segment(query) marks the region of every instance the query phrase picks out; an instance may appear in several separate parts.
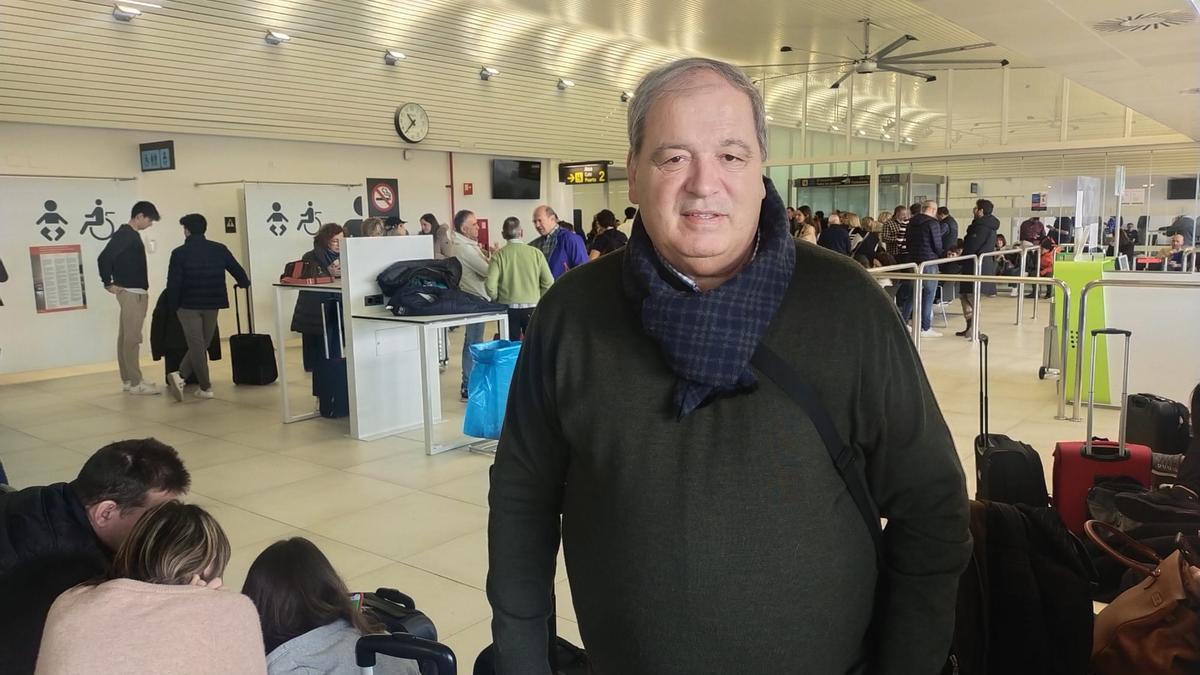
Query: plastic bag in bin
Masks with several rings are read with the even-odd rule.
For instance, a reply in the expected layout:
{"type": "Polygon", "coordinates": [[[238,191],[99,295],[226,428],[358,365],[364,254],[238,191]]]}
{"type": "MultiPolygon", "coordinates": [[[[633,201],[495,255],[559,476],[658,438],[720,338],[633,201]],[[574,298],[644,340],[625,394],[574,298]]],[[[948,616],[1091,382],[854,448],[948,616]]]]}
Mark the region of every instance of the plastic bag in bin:
{"type": "Polygon", "coordinates": [[[472,345],[470,351],[474,364],[468,387],[468,398],[464,422],[464,433],[470,436],[498,440],[503,425],[509,389],[521,347],[520,341],[496,340],[472,345]]]}

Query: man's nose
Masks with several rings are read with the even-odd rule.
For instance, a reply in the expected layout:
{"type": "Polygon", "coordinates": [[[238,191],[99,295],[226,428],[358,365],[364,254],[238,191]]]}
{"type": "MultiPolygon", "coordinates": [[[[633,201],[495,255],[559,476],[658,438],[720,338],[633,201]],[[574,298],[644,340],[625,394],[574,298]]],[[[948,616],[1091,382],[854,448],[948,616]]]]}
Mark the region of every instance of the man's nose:
{"type": "Polygon", "coordinates": [[[718,160],[714,158],[696,158],[689,167],[689,172],[685,187],[690,194],[703,197],[713,194],[719,190],[720,182],[718,160]]]}

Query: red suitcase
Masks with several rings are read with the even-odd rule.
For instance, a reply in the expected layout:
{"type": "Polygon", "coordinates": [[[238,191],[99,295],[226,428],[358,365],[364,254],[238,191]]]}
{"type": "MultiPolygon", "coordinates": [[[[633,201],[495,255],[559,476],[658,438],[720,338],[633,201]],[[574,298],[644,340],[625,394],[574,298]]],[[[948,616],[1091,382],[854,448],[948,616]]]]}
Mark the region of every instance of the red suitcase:
{"type": "Polygon", "coordinates": [[[1091,384],[1089,388],[1087,440],[1082,442],[1058,442],[1054,451],[1052,504],[1069,530],[1080,535],[1084,534],[1083,524],[1088,520],[1087,495],[1098,479],[1121,476],[1133,478],[1149,489],[1151,485],[1151,449],[1144,445],[1125,443],[1125,422],[1127,399],[1130,331],[1108,328],[1092,330],[1091,384]],[[1119,437],[1117,442],[1093,438],[1095,362],[1098,335],[1120,335],[1125,337],[1124,368],[1121,400],[1122,404],[1119,437]]]}

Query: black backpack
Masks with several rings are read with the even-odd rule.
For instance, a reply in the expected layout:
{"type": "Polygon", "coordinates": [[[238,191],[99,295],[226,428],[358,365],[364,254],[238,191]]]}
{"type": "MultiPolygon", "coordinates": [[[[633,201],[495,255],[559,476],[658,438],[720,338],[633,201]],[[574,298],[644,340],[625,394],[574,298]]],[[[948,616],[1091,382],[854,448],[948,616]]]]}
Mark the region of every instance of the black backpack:
{"type": "Polygon", "coordinates": [[[971,531],[975,544],[970,564],[960,580],[953,651],[945,675],[1087,675],[1089,671],[1093,624],[1092,585],[1096,575],[1082,542],[1066,529],[1058,515],[1051,509],[982,501],[972,503],[971,531]]]}

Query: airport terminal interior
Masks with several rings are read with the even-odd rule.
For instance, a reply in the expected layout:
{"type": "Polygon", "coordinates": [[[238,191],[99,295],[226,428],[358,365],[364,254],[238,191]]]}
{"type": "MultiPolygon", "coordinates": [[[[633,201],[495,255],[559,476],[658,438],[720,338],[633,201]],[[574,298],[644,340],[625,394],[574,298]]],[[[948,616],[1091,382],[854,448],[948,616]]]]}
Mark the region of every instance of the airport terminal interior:
{"type": "MultiPolygon", "coordinates": [[[[221,593],[239,593],[258,554],[278,540],[302,536],[317,545],[351,593],[394,587],[413,597],[465,673],[494,638],[489,597],[489,492],[501,426],[479,422],[504,407],[512,370],[463,345],[505,339],[532,303],[475,297],[513,239],[536,244],[558,285],[586,276],[591,251],[615,256],[635,227],[627,123],[646,73],[680,58],[703,57],[729,63],[746,76],[764,103],[766,155],[761,168],[789,212],[789,235],[857,261],[871,292],[912,309],[914,271],[984,275],[978,283],[938,277],[920,284],[934,299],[904,324],[953,442],[969,498],[976,499],[982,346],[987,345],[988,431],[1032,446],[1052,494],[1060,481],[1056,447],[1094,435],[1114,439],[1132,417],[1125,391],[1192,405],[1200,373],[1200,285],[1195,222],[1200,212],[1200,7],[1195,0],[843,0],[651,3],[640,0],[152,0],[0,0],[0,463],[10,491],[71,482],[92,454],[116,440],[153,438],[176,449],[192,479],[184,501],[201,507],[218,521],[230,544],[221,593]],[[183,336],[166,347],[179,297],[167,289],[198,215],[235,264],[218,263],[228,308],[180,310],[183,336]],[[405,314],[382,275],[405,261],[437,261],[420,269],[451,265],[481,308],[405,314]],[[124,234],[142,243],[148,288],[137,294],[109,289],[113,246],[124,234]],[[957,222],[933,255],[915,259],[916,245],[887,252],[899,221],[946,223],[939,206],[957,222]],[[969,225],[986,215],[997,220],[1000,242],[970,254],[969,225]],[[194,349],[212,342],[208,387],[183,383],[194,349]],[[142,336],[136,351],[143,391],[118,344],[130,330],[142,336]],[[584,260],[563,262],[553,241],[577,238],[584,260]],[[129,229],[141,202],[151,203],[153,225],[129,229]],[[305,304],[316,307],[316,331],[296,330],[305,304]],[[823,233],[848,229],[854,248],[839,248],[823,233]],[[859,243],[881,239],[880,252],[861,257],[859,243]],[[538,239],[551,214],[563,233],[538,239]],[[137,302],[145,318],[130,324],[128,304],[137,302]]],[[[557,635],[588,650],[561,551],[553,584],[557,635]]],[[[1176,481],[1159,456],[1185,452],[1130,437],[1155,457],[1151,489],[1176,481]]],[[[636,423],[591,410],[601,427],[636,423]]],[[[904,329],[888,311],[878,331],[904,329]]],[[[557,349],[596,347],[584,339],[557,349]]]]}

